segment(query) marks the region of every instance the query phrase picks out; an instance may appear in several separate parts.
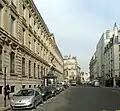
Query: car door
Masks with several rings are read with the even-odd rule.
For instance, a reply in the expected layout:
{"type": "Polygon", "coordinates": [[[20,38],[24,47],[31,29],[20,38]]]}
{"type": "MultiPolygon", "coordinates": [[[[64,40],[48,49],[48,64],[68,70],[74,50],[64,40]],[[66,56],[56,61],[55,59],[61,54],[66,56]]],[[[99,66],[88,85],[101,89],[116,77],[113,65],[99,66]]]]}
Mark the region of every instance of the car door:
{"type": "Polygon", "coordinates": [[[37,104],[41,101],[40,94],[38,91],[35,91],[35,100],[37,104]]]}

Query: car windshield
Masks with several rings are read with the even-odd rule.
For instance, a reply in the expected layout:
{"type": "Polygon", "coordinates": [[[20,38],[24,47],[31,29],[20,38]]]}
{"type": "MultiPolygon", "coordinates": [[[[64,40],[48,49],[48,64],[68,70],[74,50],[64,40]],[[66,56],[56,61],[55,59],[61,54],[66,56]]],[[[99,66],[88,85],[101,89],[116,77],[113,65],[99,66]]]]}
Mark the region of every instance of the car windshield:
{"type": "Polygon", "coordinates": [[[39,88],[41,91],[42,92],[46,91],[48,88],[46,87],[39,87],[39,88]]]}
{"type": "Polygon", "coordinates": [[[30,96],[34,95],[34,90],[32,89],[24,89],[26,90],[21,90],[16,94],[13,96],[30,96]]]}

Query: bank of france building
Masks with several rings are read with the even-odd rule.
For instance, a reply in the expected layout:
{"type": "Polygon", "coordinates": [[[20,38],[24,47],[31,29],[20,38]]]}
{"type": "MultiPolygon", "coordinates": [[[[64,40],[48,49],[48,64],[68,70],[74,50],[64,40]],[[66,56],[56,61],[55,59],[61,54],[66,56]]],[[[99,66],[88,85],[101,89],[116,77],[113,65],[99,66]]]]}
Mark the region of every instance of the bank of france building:
{"type": "Polygon", "coordinates": [[[59,49],[55,41],[54,33],[50,33],[50,32],[44,21],[32,0],[0,0],[0,91],[1,95],[3,93],[4,81],[4,70],[6,67],[6,76],[7,84],[9,84],[12,92],[19,90],[21,88],[25,88],[36,87],[39,85],[44,84],[46,83],[44,77],[48,78],[47,77],[47,73],[51,72],[51,66],[54,73],[52,76],[56,77],[56,81],[62,81],[63,71],[63,58],[59,49]]]}

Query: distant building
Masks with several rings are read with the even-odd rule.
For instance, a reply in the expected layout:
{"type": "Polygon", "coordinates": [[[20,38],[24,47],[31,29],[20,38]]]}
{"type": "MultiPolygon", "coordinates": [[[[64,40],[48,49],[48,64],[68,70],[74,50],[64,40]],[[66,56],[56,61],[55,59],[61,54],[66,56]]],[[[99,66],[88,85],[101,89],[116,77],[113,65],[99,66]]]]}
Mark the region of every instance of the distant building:
{"type": "Polygon", "coordinates": [[[81,72],[81,83],[87,83],[90,79],[90,74],[89,73],[81,72]]]}
{"type": "Polygon", "coordinates": [[[97,76],[97,59],[96,52],[95,52],[90,61],[89,70],[90,68],[90,79],[94,79],[97,78],[98,74],[97,76]]]}
{"type": "Polygon", "coordinates": [[[80,74],[80,67],[78,66],[77,59],[76,57],[68,56],[64,56],[64,79],[73,80],[77,78],[80,74]]]}

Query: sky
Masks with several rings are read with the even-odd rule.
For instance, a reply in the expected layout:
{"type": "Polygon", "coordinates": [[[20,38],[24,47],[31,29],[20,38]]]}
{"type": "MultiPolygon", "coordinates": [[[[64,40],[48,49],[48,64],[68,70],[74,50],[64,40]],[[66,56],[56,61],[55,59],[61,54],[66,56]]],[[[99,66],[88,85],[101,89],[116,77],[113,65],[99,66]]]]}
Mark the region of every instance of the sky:
{"type": "Polygon", "coordinates": [[[48,27],[51,33],[54,33],[56,42],[63,56],[68,55],[77,56],[78,61],[82,70],[82,71],[89,72],[89,64],[90,60],[96,49],[96,46],[103,32],[108,29],[112,29],[114,25],[115,21],[119,26],[120,22],[120,0],[33,0],[37,7],[41,15],[48,27]]]}

